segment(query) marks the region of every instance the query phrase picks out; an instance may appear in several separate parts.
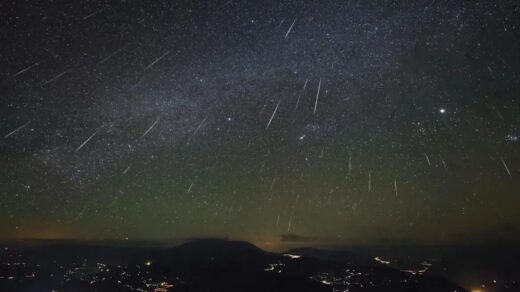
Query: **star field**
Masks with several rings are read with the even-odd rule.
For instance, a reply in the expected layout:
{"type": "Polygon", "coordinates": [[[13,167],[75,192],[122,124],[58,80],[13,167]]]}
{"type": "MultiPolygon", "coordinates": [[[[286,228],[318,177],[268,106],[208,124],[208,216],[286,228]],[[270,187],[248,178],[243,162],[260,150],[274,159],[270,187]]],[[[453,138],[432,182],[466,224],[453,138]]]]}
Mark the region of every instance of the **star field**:
{"type": "Polygon", "coordinates": [[[520,240],[520,221],[516,211],[520,206],[520,74],[520,5],[514,1],[418,1],[412,4],[394,1],[231,1],[156,1],[144,3],[132,1],[86,1],[82,6],[64,1],[41,3],[22,1],[0,4],[2,22],[0,124],[0,237],[10,239],[29,237],[166,241],[185,238],[214,236],[277,243],[291,233],[304,241],[340,244],[397,242],[447,243],[520,240]]]}

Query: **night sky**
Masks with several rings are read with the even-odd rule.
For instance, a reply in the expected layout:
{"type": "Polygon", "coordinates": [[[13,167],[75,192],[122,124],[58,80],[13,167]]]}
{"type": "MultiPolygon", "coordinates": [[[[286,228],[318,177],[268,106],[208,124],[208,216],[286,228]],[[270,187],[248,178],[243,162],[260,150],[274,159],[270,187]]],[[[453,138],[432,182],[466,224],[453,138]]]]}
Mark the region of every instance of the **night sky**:
{"type": "Polygon", "coordinates": [[[520,242],[520,5],[519,1],[273,1],[81,1],[16,1],[0,4],[0,239],[54,238],[168,241],[196,237],[225,237],[273,246],[284,242],[324,244],[520,242]]]}

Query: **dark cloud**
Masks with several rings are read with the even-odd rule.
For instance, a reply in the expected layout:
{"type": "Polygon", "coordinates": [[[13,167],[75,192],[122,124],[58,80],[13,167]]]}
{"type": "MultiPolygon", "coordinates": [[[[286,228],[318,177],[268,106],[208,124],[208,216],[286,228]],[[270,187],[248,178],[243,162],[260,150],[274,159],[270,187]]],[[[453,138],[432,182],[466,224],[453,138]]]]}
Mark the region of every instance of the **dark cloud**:
{"type": "Polygon", "coordinates": [[[280,237],[280,241],[283,242],[302,242],[302,243],[306,242],[310,242],[315,241],[315,239],[310,237],[294,234],[281,234],[280,237]]]}

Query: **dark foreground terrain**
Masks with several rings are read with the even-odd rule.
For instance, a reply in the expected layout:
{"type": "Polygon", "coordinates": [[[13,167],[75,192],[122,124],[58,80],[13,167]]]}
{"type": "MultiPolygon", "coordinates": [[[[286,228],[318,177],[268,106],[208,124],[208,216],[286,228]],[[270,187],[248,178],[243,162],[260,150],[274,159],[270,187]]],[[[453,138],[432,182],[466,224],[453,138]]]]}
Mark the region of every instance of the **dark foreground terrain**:
{"type": "Polygon", "coordinates": [[[0,255],[0,291],[229,291],[433,291],[467,291],[442,277],[428,272],[428,263],[423,264],[424,268],[416,271],[402,271],[392,268],[382,259],[375,259],[347,252],[333,252],[314,249],[296,249],[283,253],[272,253],[264,251],[249,243],[223,240],[195,240],[173,248],[144,248],[105,246],[90,244],[68,243],[58,243],[3,245],[0,255]]]}

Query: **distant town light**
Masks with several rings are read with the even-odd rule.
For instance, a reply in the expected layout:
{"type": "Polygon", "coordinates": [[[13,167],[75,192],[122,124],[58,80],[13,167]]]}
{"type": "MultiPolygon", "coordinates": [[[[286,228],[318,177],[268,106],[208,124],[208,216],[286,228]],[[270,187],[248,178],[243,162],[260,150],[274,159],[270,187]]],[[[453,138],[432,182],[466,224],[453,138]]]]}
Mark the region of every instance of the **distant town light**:
{"type": "Polygon", "coordinates": [[[379,257],[375,257],[374,260],[380,263],[387,265],[391,263],[390,261],[384,260],[379,257]]]}

